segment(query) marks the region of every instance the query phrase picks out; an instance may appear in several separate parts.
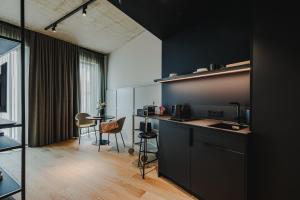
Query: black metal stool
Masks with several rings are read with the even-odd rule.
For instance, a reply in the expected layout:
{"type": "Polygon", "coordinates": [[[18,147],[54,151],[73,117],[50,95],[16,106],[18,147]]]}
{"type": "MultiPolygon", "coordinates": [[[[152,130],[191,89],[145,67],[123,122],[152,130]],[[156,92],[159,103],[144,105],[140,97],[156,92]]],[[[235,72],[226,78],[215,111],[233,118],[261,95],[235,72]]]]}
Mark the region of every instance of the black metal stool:
{"type": "Polygon", "coordinates": [[[137,136],[140,138],[140,142],[139,153],[138,167],[142,167],[142,176],[144,180],[145,174],[145,167],[146,165],[151,163],[157,160],[158,160],[158,148],[159,148],[157,136],[158,136],[157,133],[153,132],[149,132],[145,133],[146,132],[142,132],[137,136]],[[147,142],[150,139],[156,139],[157,152],[148,151],[147,142]],[[152,160],[148,161],[148,157],[147,154],[155,154],[156,158],[152,160]],[[143,153],[143,155],[140,154],[143,153]]]}

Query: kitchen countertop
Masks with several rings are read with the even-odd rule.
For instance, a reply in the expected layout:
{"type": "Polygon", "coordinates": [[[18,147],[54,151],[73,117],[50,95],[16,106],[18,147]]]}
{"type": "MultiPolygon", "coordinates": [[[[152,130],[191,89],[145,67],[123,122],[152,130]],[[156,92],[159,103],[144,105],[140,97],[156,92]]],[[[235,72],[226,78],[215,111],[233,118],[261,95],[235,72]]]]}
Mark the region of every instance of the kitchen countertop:
{"type": "Polygon", "coordinates": [[[241,134],[246,135],[250,134],[251,132],[249,128],[250,127],[239,130],[231,130],[219,128],[209,126],[215,124],[222,122],[222,120],[210,119],[204,119],[194,120],[183,122],[178,121],[170,120],[171,116],[166,116],[153,115],[155,116],[150,116],[147,118],[152,118],[154,119],[167,121],[176,123],[190,125],[192,126],[203,127],[218,130],[220,130],[237,134],[241,134]]]}

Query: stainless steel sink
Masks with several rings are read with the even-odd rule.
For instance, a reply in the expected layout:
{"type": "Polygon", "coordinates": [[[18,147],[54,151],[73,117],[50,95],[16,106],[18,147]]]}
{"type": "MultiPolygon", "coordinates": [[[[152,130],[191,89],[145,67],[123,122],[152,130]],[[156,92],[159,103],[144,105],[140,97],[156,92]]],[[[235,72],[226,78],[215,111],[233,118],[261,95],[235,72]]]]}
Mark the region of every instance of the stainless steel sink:
{"type": "Polygon", "coordinates": [[[244,125],[235,123],[225,122],[221,122],[216,124],[210,125],[210,127],[221,128],[219,129],[235,130],[235,131],[244,129],[248,127],[248,125],[244,125]]]}

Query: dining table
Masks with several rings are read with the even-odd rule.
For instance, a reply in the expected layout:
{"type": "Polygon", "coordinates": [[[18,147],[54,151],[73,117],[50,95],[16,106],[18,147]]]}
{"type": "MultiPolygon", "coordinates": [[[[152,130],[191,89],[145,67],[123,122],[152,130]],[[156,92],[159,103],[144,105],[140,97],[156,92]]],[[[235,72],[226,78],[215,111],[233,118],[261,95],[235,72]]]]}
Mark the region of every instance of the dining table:
{"type": "MultiPolygon", "coordinates": [[[[103,115],[99,116],[90,116],[86,117],[86,119],[93,120],[95,120],[98,125],[98,121],[100,126],[101,124],[101,123],[106,121],[109,120],[115,119],[115,116],[107,115],[103,115]]],[[[104,140],[102,137],[101,129],[99,129],[100,136],[99,140],[93,141],[95,142],[92,142],[93,145],[97,145],[98,146],[100,142],[100,145],[105,145],[109,144],[109,140],[104,140]]]]}

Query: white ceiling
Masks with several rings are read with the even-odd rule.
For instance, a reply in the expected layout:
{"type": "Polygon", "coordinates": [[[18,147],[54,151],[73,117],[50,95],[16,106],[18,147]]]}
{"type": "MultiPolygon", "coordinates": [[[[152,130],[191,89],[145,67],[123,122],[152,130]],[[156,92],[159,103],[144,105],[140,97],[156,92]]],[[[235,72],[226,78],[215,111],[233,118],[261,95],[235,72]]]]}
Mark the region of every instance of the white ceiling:
{"type": "MultiPolygon", "coordinates": [[[[59,39],[67,41],[98,52],[109,53],[123,45],[143,32],[145,29],[106,0],[97,0],[88,6],[86,17],[82,16],[81,11],[72,16],[61,23],[56,28],[57,32],[45,31],[44,28],[64,15],[87,1],[85,0],[25,0],[25,24],[28,29],[43,33],[59,39]]],[[[19,4],[20,0],[0,0],[0,20],[19,25],[19,4]]]]}

